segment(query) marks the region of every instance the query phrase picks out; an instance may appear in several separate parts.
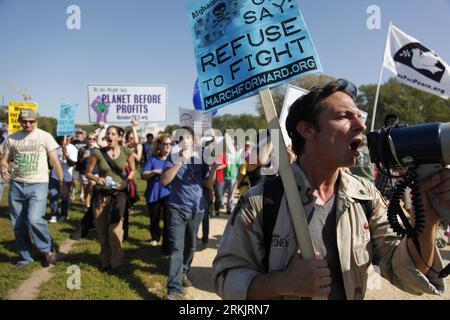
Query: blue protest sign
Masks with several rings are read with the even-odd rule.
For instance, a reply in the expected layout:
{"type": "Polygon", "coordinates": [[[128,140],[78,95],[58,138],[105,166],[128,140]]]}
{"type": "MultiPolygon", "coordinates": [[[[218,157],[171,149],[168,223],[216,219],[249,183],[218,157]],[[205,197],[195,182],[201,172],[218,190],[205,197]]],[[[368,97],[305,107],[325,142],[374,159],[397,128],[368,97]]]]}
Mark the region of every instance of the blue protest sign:
{"type": "Polygon", "coordinates": [[[76,110],[78,106],[77,104],[65,103],[63,103],[60,108],[60,112],[57,125],[57,136],[72,136],[74,135],[76,110]]]}
{"type": "Polygon", "coordinates": [[[189,6],[189,16],[193,39],[198,75],[198,83],[204,111],[211,111],[270,87],[277,86],[291,79],[308,74],[322,71],[318,57],[308,31],[295,1],[285,0],[201,0],[189,6]]]}

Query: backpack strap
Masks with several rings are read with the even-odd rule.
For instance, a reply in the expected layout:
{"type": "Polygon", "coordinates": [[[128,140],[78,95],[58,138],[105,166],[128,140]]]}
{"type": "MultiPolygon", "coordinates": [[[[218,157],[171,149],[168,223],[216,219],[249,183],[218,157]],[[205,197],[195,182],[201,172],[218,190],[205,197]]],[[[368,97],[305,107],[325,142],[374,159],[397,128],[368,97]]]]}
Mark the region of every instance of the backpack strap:
{"type": "Polygon", "coordinates": [[[115,173],[123,179],[124,179],[124,174],[123,172],[118,166],[111,158],[107,153],[108,148],[101,148],[100,150],[103,156],[107,162],[113,172],[115,173]]]}
{"type": "Polygon", "coordinates": [[[263,234],[265,253],[263,260],[263,264],[266,272],[268,272],[269,266],[269,259],[272,239],[272,235],[273,231],[278,215],[278,213],[284,191],[283,183],[280,176],[277,177],[266,179],[264,183],[263,200],[263,234]]]}
{"type": "MultiPolygon", "coordinates": [[[[367,221],[370,221],[373,209],[373,200],[359,200],[359,201],[362,205],[364,209],[367,221]]],[[[375,190],[375,187],[372,182],[371,182],[367,179],[351,174],[354,177],[363,184],[366,189],[373,191],[374,188],[375,190]]]]}

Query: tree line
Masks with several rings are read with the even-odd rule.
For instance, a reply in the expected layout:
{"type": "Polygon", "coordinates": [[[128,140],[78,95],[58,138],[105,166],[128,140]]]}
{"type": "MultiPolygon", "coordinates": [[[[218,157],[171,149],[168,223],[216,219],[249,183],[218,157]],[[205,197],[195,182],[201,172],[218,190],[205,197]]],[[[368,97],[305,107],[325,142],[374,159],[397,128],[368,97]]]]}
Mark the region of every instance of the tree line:
{"type": "MultiPolygon", "coordinates": [[[[375,129],[382,128],[385,114],[394,114],[398,116],[401,123],[410,125],[434,122],[450,122],[450,100],[445,100],[436,96],[413,88],[405,85],[392,78],[381,86],[377,109],[377,114],[375,124],[375,129]]],[[[256,110],[258,115],[245,114],[237,115],[226,114],[213,117],[213,127],[224,133],[228,129],[235,129],[240,128],[245,130],[252,128],[256,130],[266,128],[266,123],[263,109],[260,100],[257,100],[256,110]]],[[[291,84],[309,90],[315,85],[322,85],[330,81],[336,79],[325,74],[303,76],[288,83],[271,89],[272,94],[278,115],[280,114],[283,104],[284,98],[288,84],[291,84]]],[[[377,84],[361,85],[358,89],[357,103],[360,109],[368,112],[368,118],[366,124],[369,126],[372,120],[372,114],[377,84]]],[[[57,119],[50,117],[40,117],[38,127],[55,135],[56,131],[57,119]]],[[[94,124],[78,124],[75,126],[89,132],[95,130],[97,126],[94,124]]],[[[7,106],[0,106],[0,122],[7,122],[7,106]]],[[[179,126],[175,124],[172,124],[165,127],[164,131],[170,133],[179,126]]]]}

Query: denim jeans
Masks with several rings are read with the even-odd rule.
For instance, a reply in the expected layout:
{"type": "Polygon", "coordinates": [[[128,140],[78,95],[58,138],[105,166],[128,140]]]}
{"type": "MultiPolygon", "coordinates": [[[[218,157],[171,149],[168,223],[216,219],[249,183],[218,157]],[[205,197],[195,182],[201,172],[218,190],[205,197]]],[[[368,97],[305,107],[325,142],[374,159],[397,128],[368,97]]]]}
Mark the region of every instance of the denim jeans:
{"type": "MultiPolygon", "coordinates": [[[[56,217],[58,212],[58,201],[61,196],[59,180],[54,179],[50,177],[49,189],[50,187],[50,201],[51,215],[56,217]]],[[[61,216],[66,217],[68,217],[68,215],[70,204],[70,196],[67,199],[61,199],[61,216]]],[[[70,195],[70,191],[72,184],[72,182],[65,182],[68,191],[70,195]]]]}
{"type": "Polygon", "coordinates": [[[236,180],[227,180],[226,178],[225,182],[224,189],[224,194],[227,193],[227,213],[231,211],[233,206],[233,194],[231,194],[232,190],[233,187],[236,180]]]}
{"type": "Polygon", "coordinates": [[[196,237],[199,225],[201,223],[203,216],[203,212],[190,212],[169,204],[168,230],[169,260],[169,272],[167,285],[168,289],[168,293],[183,294],[182,280],[183,274],[188,274],[196,248],[196,237]]]}
{"type": "Polygon", "coordinates": [[[31,241],[30,234],[33,239],[38,250],[42,253],[47,253],[52,250],[53,240],[49,234],[48,223],[44,218],[45,214],[48,189],[48,183],[36,183],[34,184],[11,181],[9,195],[9,208],[11,220],[16,240],[16,245],[20,255],[20,259],[19,263],[29,263],[33,261],[31,253],[31,241]]]}

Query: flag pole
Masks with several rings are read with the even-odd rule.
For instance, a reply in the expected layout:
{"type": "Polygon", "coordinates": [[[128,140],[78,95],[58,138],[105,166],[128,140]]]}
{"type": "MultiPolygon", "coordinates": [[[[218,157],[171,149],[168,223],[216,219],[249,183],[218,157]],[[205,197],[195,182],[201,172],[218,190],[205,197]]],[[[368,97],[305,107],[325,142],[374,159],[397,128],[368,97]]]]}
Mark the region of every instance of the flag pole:
{"type": "Polygon", "coordinates": [[[375,98],[373,111],[371,125],[370,131],[374,131],[374,129],[376,114],[378,100],[381,83],[382,79],[384,64],[384,59],[388,42],[389,38],[389,34],[391,27],[392,24],[390,20],[389,25],[388,32],[386,37],[385,48],[384,48],[382,61],[380,69],[378,83],[375,98]]]}

